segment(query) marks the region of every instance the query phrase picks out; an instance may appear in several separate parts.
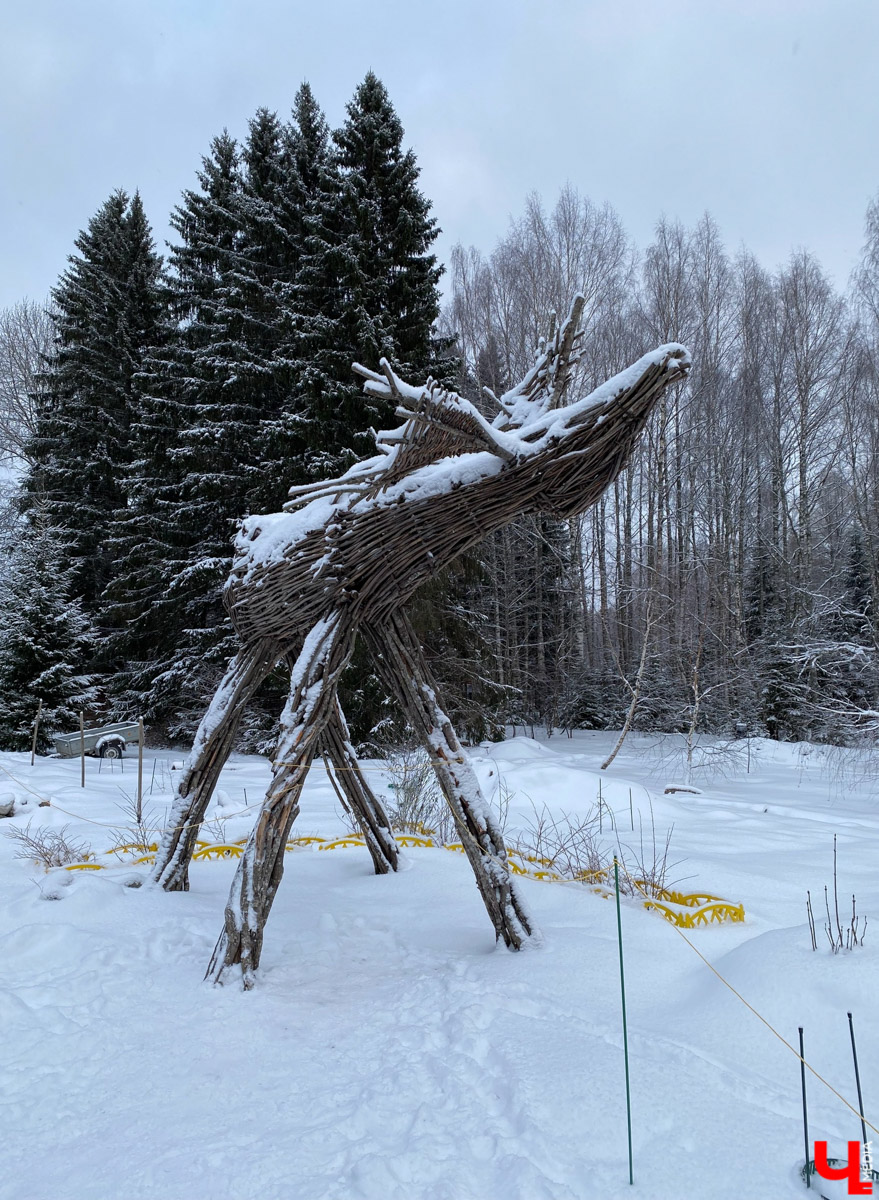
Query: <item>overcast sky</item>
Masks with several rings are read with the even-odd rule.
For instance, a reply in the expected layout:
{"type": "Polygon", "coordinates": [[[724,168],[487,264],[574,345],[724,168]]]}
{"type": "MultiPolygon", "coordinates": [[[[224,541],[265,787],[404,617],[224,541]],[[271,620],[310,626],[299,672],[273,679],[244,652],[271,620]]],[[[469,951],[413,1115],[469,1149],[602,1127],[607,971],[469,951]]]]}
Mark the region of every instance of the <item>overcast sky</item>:
{"type": "Polygon", "coordinates": [[[864,208],[879,189],[879,6],[877,0],[539,0],[248,0],[3,0],[0,9],[0,308],[26,296],[43,299],[62,271],[76,235],[114,188],[140,189],[159,242],[168,236],[167,218],[215,135],[225,127],[238,136],[257,107],[265,105],[287,117],[298,83],[308,78],[332,125],[342,123],[345,104],[369,67],[385,81],[422,170],[422,184],[443,230],[440,256],[457,240],[489,250],[533,189],[551,201],[566,180],[598,202],[609,201],[642,247],[661,212],[693,224],[706,209],[716,218],[730,249],[745,243],[771,268],[803,245],[816,253],[839,285],[844,286],[862,245],[864,208]]]}

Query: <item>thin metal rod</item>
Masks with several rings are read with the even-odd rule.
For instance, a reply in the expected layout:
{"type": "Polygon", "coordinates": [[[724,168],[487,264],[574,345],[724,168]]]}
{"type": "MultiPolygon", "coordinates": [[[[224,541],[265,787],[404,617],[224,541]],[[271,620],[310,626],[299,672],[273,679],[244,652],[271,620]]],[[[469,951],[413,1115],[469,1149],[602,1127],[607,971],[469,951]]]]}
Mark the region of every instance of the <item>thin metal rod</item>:
{"type": "Polygon", "coordinates": [[[84,730],[84,719],[83,712],[79,711],[80,733],[81,781],[81,787],[85,789],[85,753],[84,730]]]}
{"type": "Polygon", "coordinates": [[[626,1000],[625,989],[619,882],[619,868],[618,859],[614,855],[614,870],[618,931],[621,989],[623,1034],[625,1073],[627,1120],[628,1153],[629,1171],[629,1183],[633,1186],[633,1162],[630,1083],[627,1029],[626,1000]]]}
{"type": "Polygon", "coordinates": [[[853,1023],[852,1013],[848,1011],[848,1017],[856,1082],[858,1098],[859,1114],[861,1120],[863,1143],[866,1148],[868,1142],[864,1115],[864,1109],[858,1063],[853,1023]]]}
{"type": "Polygon", "coordinates": [[[799,1044],[801,1079],[803,1114],[805,1159],[806,1185],[811,1189],[811,1173],[809,1169],[810,1161],[810,1147],[809,1143],[806,1086],[805,1067],[803,1041],[803,1027],[799,1027],[799,1044]]]}

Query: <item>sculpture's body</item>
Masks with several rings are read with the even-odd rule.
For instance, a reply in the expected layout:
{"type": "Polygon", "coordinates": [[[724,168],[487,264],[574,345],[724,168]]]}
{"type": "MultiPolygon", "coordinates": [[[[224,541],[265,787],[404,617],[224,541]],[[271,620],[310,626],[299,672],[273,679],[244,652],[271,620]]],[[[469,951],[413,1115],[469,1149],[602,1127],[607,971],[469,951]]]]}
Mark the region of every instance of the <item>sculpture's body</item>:
{"type": "Polygon", "coordinates": [[[383,363],[383,376],[358,368],[372,391],[398,400],[403,427],[378,436],[380,454],[337,479],[301,490],[284,513],[245,520],[227,590],[227,606],[244,645],[232,663],[199,730],[157,860],[156,877],[166,888],[186,888],[188,865],[203,816],[248,699],[282,657],[291,663],[291,690],[283,715],[272,783],[239,866],[227,908],[225,925],[208,973],[218,981],[227,969],[241,962],[246,987],[259,961],[264,924],[282,874],[284,849],[310,762],[322,744],[364,833],[378,873],[397,868],[397,849],[383,810],[357,766],[337,697],[338,682],[360,633],[427,748],[497,934],[515,949],[534,932],[510,875],[503,844],[466,757],[442,708],[403,605],[420,585],[493,530],[529,510],[569,517],[591,506],[622,469],[655,402],[667,385],[683,378],[690,364],[685,349],[676,345],[662,347],[579,403],[559,408],[569,380],[582,301],[578,297],[570,317],[521,384],[498,402],[503,413],[489,424],[471,404],[432,385],[419,389],[402,384],[383,363]]]}

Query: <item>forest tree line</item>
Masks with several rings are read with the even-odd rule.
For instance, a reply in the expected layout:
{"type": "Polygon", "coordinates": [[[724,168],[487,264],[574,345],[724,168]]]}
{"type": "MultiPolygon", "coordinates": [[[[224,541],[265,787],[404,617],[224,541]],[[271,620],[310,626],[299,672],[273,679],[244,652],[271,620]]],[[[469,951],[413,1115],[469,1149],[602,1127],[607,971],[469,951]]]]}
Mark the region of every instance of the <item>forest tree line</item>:
{"type": "Polygon", "coordinates": [[[663,218],[644,254],[636,253],[616,214],[565,189],[549,213],[535,196],[489,257],[459,246],[452,253],[451,303],[445,315],[474,387],[501,391],[521,374],[551,311],[563,312],[577,290],[587,295],[586,337],[579,390],[587,391],[655,344],[682,341],[694,355],[689,381],[665,397],[628,467],[598,505],[568,526],[537,518],[496,535],[485,549],[486,576],[480,608],[493,640],[496,678],[511,690],[521,723],[612,728],[623,722],[638,684],[636,724],[643,728],[757,733],[783,739],[853,741],[879,731],[879,615],[874,604],[879,584],[879,200],[868,207],[864,253],[847,294],[839,294],[811,253],[798,250],[780,270],[770,273],[746,250],[731,256],[708,214],[691,230],[663,218]]]}
{"type": "MultiPolygon", "coordinates": [[[[289,122],[260,109],[241,144],[221,133],[171,218],[175,238],[166,260],[158,253],[139,195],[114,192],[81,234],[48,304],[22,303],[0,315],[0,484],[5,479],[0,591],[0,747],[24,748],[40,699],[50,728],[72,727],[77,709],[119,719],[141,714],[168,739],[190,737],[236,640],[221,603],[235,526],[246,513],[278,510],[291,486],[335,475],[371,450],[371,430],[393,426],[396,418],[360,390],[349,364],[387,357],[407,380],[441,379],[475,401],[513,386],[530,366],[538,342],[579,291],[586,297],[584,350],[573,386],[582,395],[659,343],[684,342],[694,355],[690,380],[666,396],[626,470],[595,508],[571,522],[531,516],[496,534],[414,600],[412,614],[455,716],[477,738],[512,724],[543,728],[619,727],[630,712],[638,728],[754,732],[780,738],[851,742],[879,728],[879,258],[879,201],[870,206],[861,265],[843,295],[806,250],[772,273],[746,251],[731,255],[707,214],[692,230],[663,218],[645,252],[636,249],[616,214],[565,188],[550,209],[534,196],[488,256],[459,244],[452,250],[441,307],[440,266],[431,250],[438,231],[387,91],[371,72],[355,92],[342,127],[332,132],[307,84],[299,89],[289,122]]],[[[399,734],[367,660],[359,655],[348,672],[346,708],[361,742],[399,734]]],[[[281,665],[242,732],[242,745],[267,747],[286,683],[281,665]]]]}

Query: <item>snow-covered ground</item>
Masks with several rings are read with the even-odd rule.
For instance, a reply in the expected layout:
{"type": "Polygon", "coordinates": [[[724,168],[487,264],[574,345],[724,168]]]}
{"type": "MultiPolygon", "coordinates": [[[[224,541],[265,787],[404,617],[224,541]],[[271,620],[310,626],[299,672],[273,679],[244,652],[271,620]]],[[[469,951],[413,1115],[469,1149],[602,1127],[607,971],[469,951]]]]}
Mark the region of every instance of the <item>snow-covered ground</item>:
{"type": "MultiPolygon", "coordinates": [[[[465,859],[441,849],[411,849],[403,873],[375,878],[365,849],[291,852],[267,930],[259,984],[251,993],[202,983],[235,863],[196,862],[187,895],[124,886],[132,871],[45,873],[14,857],[15,843],[0,835],[0,1198],[16,1200],[609,1200],[637,1195],[657,1200],[776,1200],[808,1194],[796,1173],[804,1158],[798,1061],[714,975],[669,923],[627,900],[623,912],[632,1086],[635,1188],[629,1187],[615,905],[580,885],[520,881],[546,941],[540,950],[515,954],[497,948],[465,859]]],[[[654,739],[632,737],[601,783],[622,844],[639,850],[639,822],[651,853],[651,802],[658,842],[672,823],[672,880],[745,904],[746,923],[696,929],[687,935],[720,973],[790,1042],[804,1025],[807,1058],[846,1098],[857,1104],[846,1011],[854,1013],[867,1118],[879,1126],[879,795],[857,757],[755,740],[714,779],[695,779],[702,793],[663,793],[684,771],[654,739]],[[870,919],[863,948],[833,957],[823,931],[823,886],[832,882],[833,833],[838,834],[840,898],[870,919]],[[807,888],[815,901],[819,948],[813,953],[804,912],[807,888]]],[[[65,826],[99,853],[109,847],[136,784],[135,764],[88,764],[87,787],[79,787],[79,763],[0,753],[0,789],[30,803],[0,826],[65,826]]],[[[473,751],[478,774],[489,790],[501,776],[511,797],[506,826],[511,837],[537,806],[581,815],[597,804],[600,761],[614,741],[609,733],[536,741],[521,737],[473,751]]],[[[211,840],[244,837],[254,815],[228,816],[257,801],[270,776],[266,760],[236,755],[223,773],[211,840]]],[[[832,1152],[861,1136],[858,1121],[829,1090],[809,1079],[812,1138],[829,1138],[832,1152]]],[[[294,833],[329,836],[345,830],[331,786],[315,768],[294,833]]],[[[146,762],[147,809],[159,820],[168,806],[175,753],[153,750],[146,762]]]]}

